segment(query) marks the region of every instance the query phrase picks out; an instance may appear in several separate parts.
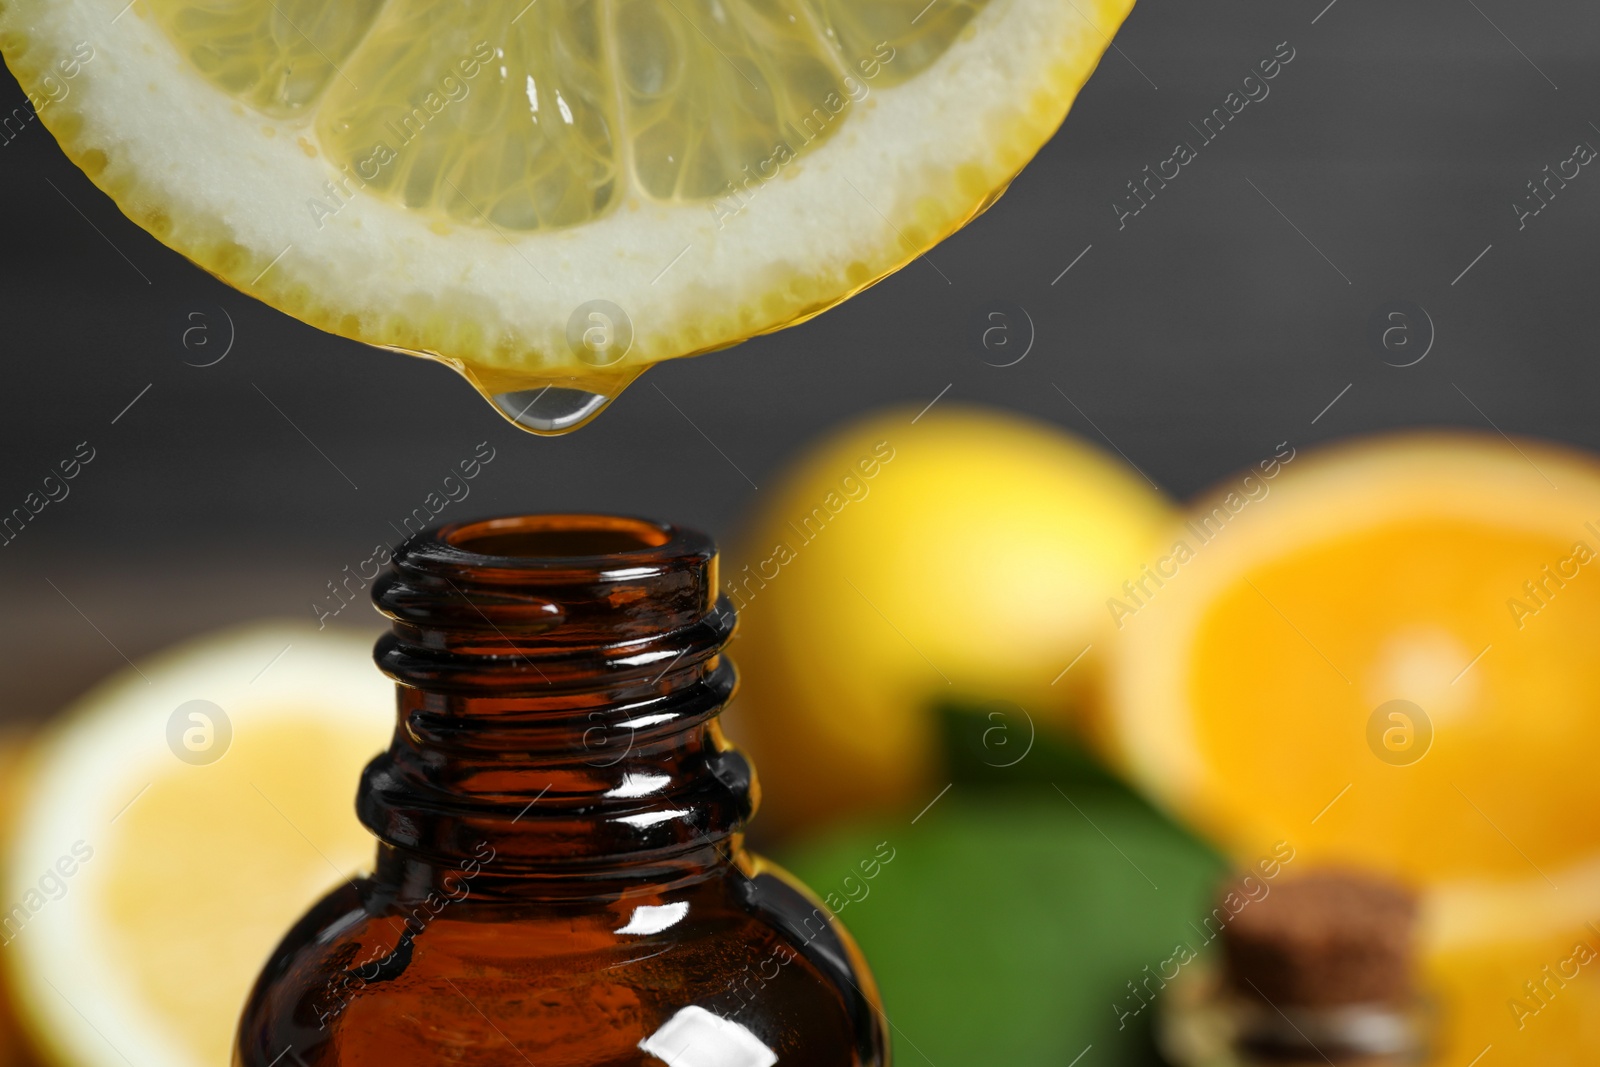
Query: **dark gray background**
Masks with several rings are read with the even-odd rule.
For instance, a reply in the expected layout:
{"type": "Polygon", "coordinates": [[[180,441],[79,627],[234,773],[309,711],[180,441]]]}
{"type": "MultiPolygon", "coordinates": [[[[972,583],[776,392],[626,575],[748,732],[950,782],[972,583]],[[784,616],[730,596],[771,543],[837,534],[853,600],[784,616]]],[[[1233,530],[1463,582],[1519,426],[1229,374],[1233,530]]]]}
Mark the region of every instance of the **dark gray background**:
{"type": "MultiPolygon", "coordinates": [[[[7,718],[36,718],[113,667],[222,620],[275,612],[311,618],[310,604],[485,439],[498,456],[444,518],[509,510],[616,509],[698,524],[725,539],[804,441],[876,405],[983,402],[1044,419],[1117,447],[1159,483],[1183,496],[1271,452],[1271,448],[1411,425],[1456,425],[1600,445],[1592,410],[1599,369],[1593,357],[1600,167],[1588,167],[1521,231],[1511,204],[1581,140],[1600,146],[1600,6],[1581,0],[1335,0],[1141,0],[1057,137],[984,217],[895,277],[809,324],[720,353],[655,368],[591,427],[559,441],[513,431],[447,369],[324,335],[232,292],[137,229],[69,163],[37,121],[0,149],[0,211],[4,211],[0,511],[9,511],[85,438],[98,457],[0,556],[0,660],[7,718]],[[1155,164],[1284,40],[1296,59],[1124,230],[1110,207],[1145,164],[1155,164]],[[1438,339],[1422,363],[1398,370],[1366,338],[1372,312],[1395,299],[1426,307],[1438,339]],[[984,313],[1005,306],[1027,310],[1037,341],[1023,362],[1001,370],[980,342],[984,313]],[[197,320],[223,331],[221,308],[236,324],[236,347],[220,365],[198,370],[180,335],[197,320]]],[[[27,105],[6,75],[0,108],[27,105]]]]}

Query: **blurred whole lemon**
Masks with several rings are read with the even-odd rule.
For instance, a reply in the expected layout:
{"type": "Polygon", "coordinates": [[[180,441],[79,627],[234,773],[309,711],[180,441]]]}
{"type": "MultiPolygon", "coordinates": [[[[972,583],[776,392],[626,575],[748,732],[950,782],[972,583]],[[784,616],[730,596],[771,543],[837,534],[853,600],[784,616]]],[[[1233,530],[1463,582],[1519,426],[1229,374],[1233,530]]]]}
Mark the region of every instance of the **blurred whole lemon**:
{"type": "Polygon", "coordinates": [[[1126,465],[1059,429],[1009,413],[945,406],[917,417],[914,410],[892,410],[867,417],[818,443],[766,500],[722,574],[722,586],[743,619],[732,652],[743,682],[728,727],[756,760],[763,787],[762,828],[778,834],[863,809],[923,806],[938,792],[937,701],[994,702],[984,743],[997,766],[1021,758],[1038,729],[1067,723],[1074,709],[1094,700],[1101,668],[1094,633],[1104,624],[1106,597],[1141,566],[1174,517],[1169,502],[1126,465]]]}

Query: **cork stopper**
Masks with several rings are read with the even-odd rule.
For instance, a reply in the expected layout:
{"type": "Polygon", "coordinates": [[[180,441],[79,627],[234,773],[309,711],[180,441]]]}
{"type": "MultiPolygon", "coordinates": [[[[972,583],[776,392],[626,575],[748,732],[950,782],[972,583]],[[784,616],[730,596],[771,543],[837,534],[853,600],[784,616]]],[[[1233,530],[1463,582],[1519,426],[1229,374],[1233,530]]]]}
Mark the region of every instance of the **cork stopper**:
{"type": "Polygon", "coordinates": [[[1320,1008],[1359,1004],[1398,1004],[1411,997],[1416,902],[1402,886],[1367,875],[1343,871],[1324,871],[1272,884],[1249,878],[1256,892],[1247,895],[1239,882],[1225,887],[1223,897],[1248,900],[1224,929],[1223,943],[1227,980],[1240,994],[1264,998],[1277,1007],[1320,1008]]]}

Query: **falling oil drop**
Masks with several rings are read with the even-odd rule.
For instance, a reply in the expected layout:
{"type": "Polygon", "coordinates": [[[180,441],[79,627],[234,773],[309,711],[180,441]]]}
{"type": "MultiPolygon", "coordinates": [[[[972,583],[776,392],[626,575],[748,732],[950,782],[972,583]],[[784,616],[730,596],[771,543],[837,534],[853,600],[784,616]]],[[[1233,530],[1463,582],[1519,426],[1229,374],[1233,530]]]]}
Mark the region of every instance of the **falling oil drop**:
{"type": "Polygon", "coordinates": [[[515,425],[537,434],[550,435],[564,434],[580,427],[590,421],[612,401],[614,397],[583,389],[550,385],[541,387],[516,390],[493,394],[489,401],[515,425]]]}
{"type": "Polygon", "coordinates": [[[431,352],[389,346],[392,350],[445,364],[466,379],[504,418],[520,429],[543,437],[567,434],[588,424],[612,403],[634,381],[648,368],[649,364],[615,365],[593,365],[576,374],[550,376],[516,371],[447,357],[431,352]]]}

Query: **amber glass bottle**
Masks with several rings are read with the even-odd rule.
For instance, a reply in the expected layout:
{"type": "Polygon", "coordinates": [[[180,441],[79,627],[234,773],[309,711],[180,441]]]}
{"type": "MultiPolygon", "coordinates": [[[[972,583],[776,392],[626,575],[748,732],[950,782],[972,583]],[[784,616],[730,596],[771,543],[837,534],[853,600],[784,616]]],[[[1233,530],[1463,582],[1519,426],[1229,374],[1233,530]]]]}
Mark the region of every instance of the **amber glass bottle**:
{"type": "Polygon", "coordinates": [[[432,1067],[589,1067],[666,1064],[670,1067],[863,1067],[888,1063],[881,1011],[870,974],[848,934],[793,878],[743,849],[742,828],[756,806],[757,788],[749,762],[726,742],[715,719],[734,689],[734,668],[721,652],[735,624],[729,604],[718,599],[716,547],[703,533],[629,518],[561,514],[448,525],[405,542],[373,594],[392,626],[375,650],[379,666],[398,683],[398,723],[391,747],[368,767],[358,792],[357,813],[379,840],[375,872],[332,891],[289,931],[257,982],[240,1021],[235,1060],[238,1067],[432,1067]]]}

